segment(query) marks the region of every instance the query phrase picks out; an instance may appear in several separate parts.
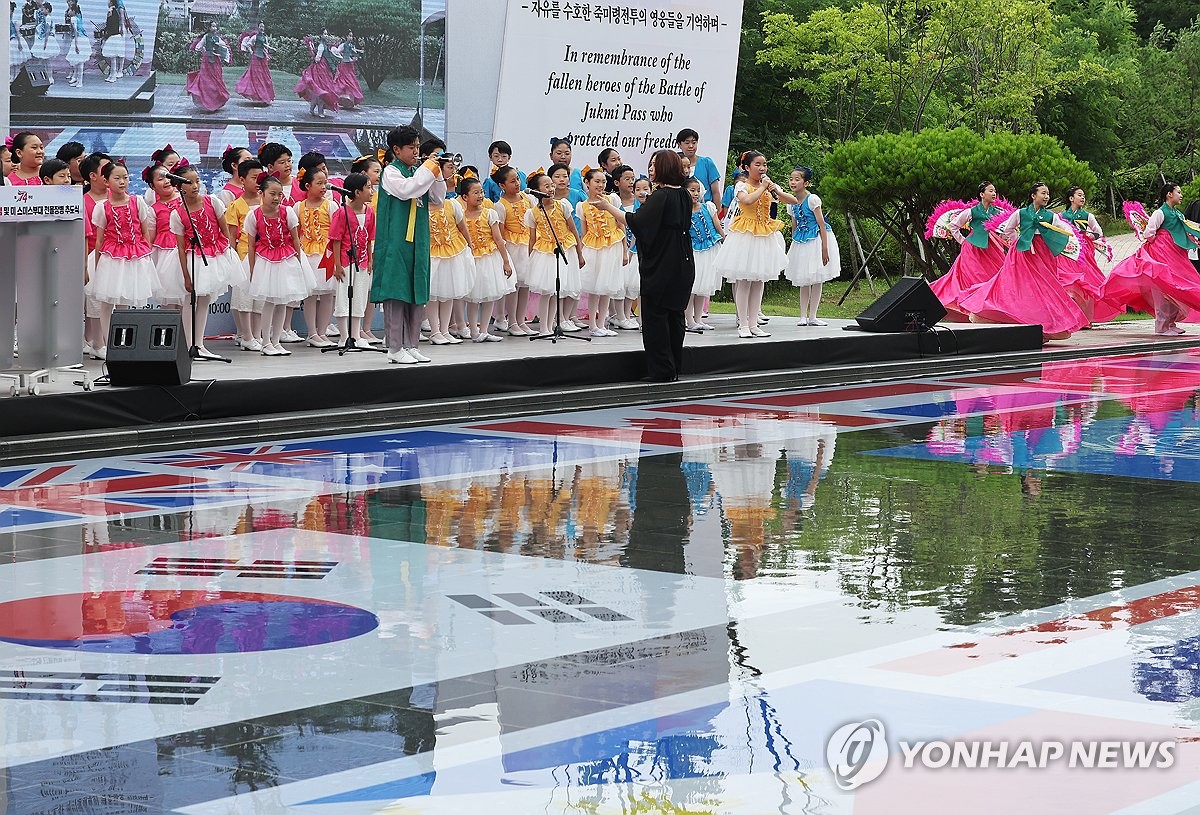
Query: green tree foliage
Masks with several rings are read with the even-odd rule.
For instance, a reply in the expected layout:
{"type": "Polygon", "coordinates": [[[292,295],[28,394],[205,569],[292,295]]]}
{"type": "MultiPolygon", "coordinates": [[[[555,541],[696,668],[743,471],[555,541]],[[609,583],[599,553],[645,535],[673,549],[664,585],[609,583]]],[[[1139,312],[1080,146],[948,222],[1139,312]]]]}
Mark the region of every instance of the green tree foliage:
{"type": "Polygon", "coordinates": [[[924,239],[925,221],[930,211],[944,198],[970,198],[983,180],[993,182],[1001,193],[1020,205],[1027,200],[1029,188],[1036,182],[1048,183],[1053,195],[1062,196],[1071,184],[1093,189],[1097,179],[1087,165],[1074,157],[1060,142],[1050,136],[998,133],[982,136],[964,127],[952,130],[928,129],[915,134],[887,134],[863,137],[838,145],[829,156],[821,189],[824,198],[838,208],[878,221],[925,273],[946,271],[950,258],[942,253],[947,247],[933,246],[924,239]]]}

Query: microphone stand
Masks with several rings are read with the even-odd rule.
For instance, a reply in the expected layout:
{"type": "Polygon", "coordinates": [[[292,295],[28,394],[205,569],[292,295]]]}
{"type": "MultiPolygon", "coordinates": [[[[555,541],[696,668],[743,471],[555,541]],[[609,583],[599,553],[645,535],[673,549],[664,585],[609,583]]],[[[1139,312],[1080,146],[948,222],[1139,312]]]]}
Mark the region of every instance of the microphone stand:
{"type": "Polygon", "coordinates": [[[322,354],[336,351],[340,357],[349,352],[373,351],[387,354],[387,348],[376,348],[365,342],[361,343],[352,336],[349,329],[353,316],[354,290],[356,275],[359,268],[357,248],[355,241],[356,229],[351,227],[350,215],[347,203],[347,194],[335,189],[333,191],[341,197],[340,210],[343,217],[349,244],[350,263],[349,276],[347,283],[347,323],[346,336],[343,344],[327,347],[321,349],[322,354]]]}
{"type": "MultiPolygon", "coordinates": [[[[549,340],[555,345],[559,339],[568,338],[590,342],[592,337],[584,336],[578,336],[564,332],[561,325],[561,265],[566,262],[565,251],[549,217],[546,207],[546,199],[552,196],[539,196],[539,204],[555,244],[556,267],[555,284],[555,313],[553,329],[549,333],[541,334],[530,337],[530,341],[549,340]]],[[[559,199],[554,199],[557,207],[559,199]]]]}
{"type": "Polygon", "coordinates": [[[218,361],[231,364],[233,360],[213,354],[202,354],[199,349],[199,337],[197,337],[197,320],[196,269],[195,258],[198,250],[205,268],[209,267],[209,263],[202,244],[199,239],[194,220],[185,198],[181,208],[185,214],[191,229],[190,249],[191,283],[190,302],[191,312],[190,316],[192,340],[189,350],[189,357],[194,361],[218,361]]]}

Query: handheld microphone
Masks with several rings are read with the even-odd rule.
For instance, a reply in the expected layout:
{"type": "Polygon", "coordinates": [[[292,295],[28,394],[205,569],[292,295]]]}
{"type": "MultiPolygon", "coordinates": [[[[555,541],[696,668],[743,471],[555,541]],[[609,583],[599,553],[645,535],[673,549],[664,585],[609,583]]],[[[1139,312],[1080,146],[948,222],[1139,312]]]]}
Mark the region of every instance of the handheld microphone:
{"type": "Polygon", "coordinates": [[[327,188],[333,192],[346,197],[352,197],[353,193],[336,184],[328,183],[327,188]]]}
{"type": "Polygon", "coordinates": [[[165,175],[168,180],[174,185],[181,185],[185,183],[190,183],[190,180],[174,173],[166,172],[165,175]]]}
{"type": "Polygon", "coordinates": [[[550,199],[555,196],[552,194],[543,193],[539,191],[531,189],[527,189],[526,192],[534,197],[539,200],[545,200],[550,199]]]}

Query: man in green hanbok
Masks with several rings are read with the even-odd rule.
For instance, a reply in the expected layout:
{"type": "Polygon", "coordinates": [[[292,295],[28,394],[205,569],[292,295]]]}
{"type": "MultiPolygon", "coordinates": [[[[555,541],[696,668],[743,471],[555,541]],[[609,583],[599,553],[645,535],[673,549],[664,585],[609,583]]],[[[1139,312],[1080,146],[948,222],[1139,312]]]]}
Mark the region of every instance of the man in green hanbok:
{"type": "Polygon", "coordinates": [[[389,363],[412,364],[431,361],[418,348],[423,310],[429,298],[430,266],[429,207],[443,205],[446,187],[438,157],[432,155],[422,163],[419,156],[420,136],[413,127],[402,126],[391,130],[387,139],[389,164],[384,168],[381,177],[376,217],[377,223],[370,301],[383,304],[389,363]]]}

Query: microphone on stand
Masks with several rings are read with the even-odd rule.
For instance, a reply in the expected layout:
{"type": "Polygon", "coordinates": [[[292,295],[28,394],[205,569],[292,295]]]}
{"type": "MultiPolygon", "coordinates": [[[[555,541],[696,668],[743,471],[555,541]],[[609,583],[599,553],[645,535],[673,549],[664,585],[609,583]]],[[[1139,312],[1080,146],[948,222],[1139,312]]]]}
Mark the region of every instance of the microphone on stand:
{"type": "Polygon", "coordinates": [[[181,185],[185,183],[190,183],[190,179],[181,176],[170,172],[166,172],[165,175],[168,180],[174,185],[181,185]]]}
{"type": "Polygon", "coordinates": [[[539,191],[531,189],[527,189],[526,192],[534,197],[539,200],[544,200],[551,199],[555,196],[552,194],[543,193],[539,191]]]}
{"type": "Polygon", "coordinates": [[[353,193],[335,184],[330,183],[326,185],[328,189],[342,196],[348,197],[352,197],[353,193]]]}

